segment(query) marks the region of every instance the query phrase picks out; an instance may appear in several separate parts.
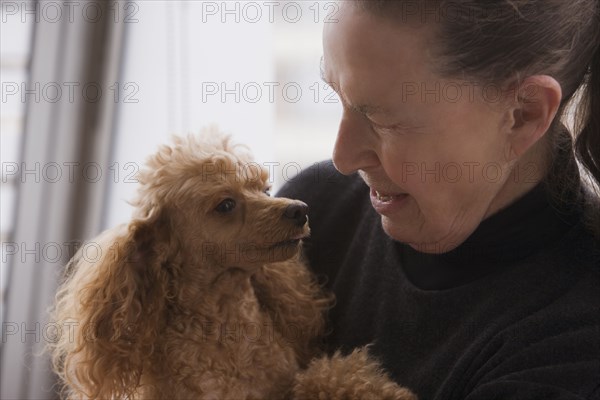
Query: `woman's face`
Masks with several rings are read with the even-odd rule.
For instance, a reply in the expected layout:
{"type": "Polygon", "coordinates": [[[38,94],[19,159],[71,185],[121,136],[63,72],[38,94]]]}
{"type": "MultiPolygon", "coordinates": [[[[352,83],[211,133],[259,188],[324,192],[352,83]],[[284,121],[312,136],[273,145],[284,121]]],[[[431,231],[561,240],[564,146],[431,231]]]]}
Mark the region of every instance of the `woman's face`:
{"type": "Polygon", "coordinates": [[[384,230],[391,237],[424,252],[446,252],[459,245],[471,234],[483,219],[509,203],[515,197],[509,178],[512,164],[507,160],[509,124],[493,87],[487,87],[485,91],[474,83],[442,78],[433,72],[433,63],[428,54],[433,38],[427,28],[403,27],[356,9],[348,2],[340,2],[340,11],[336,16],[339,22],[326,24],[324,35],[323,77],[337,92],[343,105],[343,111],[333,155],[334,164],[341,173],[348,174],[357,171],[370,188],[373,206],[380,215],[384,230]]]}

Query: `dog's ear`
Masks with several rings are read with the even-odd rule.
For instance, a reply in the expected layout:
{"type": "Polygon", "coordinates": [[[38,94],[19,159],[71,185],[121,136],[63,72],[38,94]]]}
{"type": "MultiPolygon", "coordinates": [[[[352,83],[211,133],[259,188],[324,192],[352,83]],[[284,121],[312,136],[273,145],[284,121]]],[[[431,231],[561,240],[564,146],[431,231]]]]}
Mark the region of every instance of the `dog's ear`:
{"type": "Polygon", "coordinates": [[[168,268],[170,243],[168,238],[170,230],[167,222],[157,213],[142,220],[135,220],[129,224],[125,232],[102,244],[102,256],[98,263],[89,264],[80,256],[76,270],[58,294],[55,314],[60,318],[60,314],[71,313],[77,324],[72,344],[60,343],[54,351],[54,366],[66,382],[80,397],[99,398],[133,398],[140,381],[142,371],[148,368],[150,358],[155,349],[155,343],[164,325],[166,299],[169,295],[169,275],[168,268]],[[92,268],[83,272],[81,268],[92,268]]]}

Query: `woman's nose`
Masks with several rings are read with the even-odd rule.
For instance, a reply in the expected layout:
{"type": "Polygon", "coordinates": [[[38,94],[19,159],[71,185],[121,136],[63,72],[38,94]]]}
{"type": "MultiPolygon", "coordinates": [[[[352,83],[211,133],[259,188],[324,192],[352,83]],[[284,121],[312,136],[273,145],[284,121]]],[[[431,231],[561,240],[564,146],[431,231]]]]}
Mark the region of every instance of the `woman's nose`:
{"type": "Polygon", "coordinates": [[[375,150],[370,125],[363,115],[356,115],[351,111],[345,110],[340,123],[332,157],[334,165],[339,172],[345,175],[351,174],[359,170],[372,167],[379,165],[379,159],[375,150]]]}

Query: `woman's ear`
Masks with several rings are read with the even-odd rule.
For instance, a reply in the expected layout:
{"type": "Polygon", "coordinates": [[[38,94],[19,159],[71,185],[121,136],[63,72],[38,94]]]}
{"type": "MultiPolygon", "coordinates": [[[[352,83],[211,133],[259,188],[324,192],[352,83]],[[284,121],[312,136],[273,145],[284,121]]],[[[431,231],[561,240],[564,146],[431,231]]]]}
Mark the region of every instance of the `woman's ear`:
{"type": "Polygon", "coordinates": [[[509,133],[509,160],[519,158],[533,146],[547,131],[555,117],[562,98],[562,90],[560,85],[553,77],[545,75],[535,75],[527,78],[514,89],[515,96],[509,110],[508,125],[509,133]]]}

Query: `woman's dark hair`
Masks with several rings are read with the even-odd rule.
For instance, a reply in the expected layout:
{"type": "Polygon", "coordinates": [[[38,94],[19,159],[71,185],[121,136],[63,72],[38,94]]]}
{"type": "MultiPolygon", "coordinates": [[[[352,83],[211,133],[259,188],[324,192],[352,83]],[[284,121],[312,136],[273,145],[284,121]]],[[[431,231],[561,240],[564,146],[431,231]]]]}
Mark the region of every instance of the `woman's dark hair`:
{"type": "Polygon", "coordinates": [[[553,195],[553,200],[560,202],[567,198],[567,193],[579,187],[581,181],[578,164],[589,178],[586,186],[586,223],[600,239],[600,211],[598,207],[600,180],[600,0],[505,0],[501,1],[467,0],[354,0],[354,5],[370,13],[400,23],[433,24],[435,31],[435,49],[439,62],[438,71],[442,76],[466,78],[484,84],[496,84],[502,87],[531,75],[542,74],[552,76],[560,83],[563,95],[558,112],[548,132],[551,145],[551,165],[545,180],[553,195]],[[565,128],[562,122],[572,105],[575,124],[572,132],[565,128]]]}

